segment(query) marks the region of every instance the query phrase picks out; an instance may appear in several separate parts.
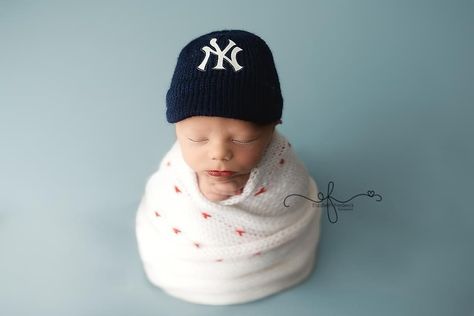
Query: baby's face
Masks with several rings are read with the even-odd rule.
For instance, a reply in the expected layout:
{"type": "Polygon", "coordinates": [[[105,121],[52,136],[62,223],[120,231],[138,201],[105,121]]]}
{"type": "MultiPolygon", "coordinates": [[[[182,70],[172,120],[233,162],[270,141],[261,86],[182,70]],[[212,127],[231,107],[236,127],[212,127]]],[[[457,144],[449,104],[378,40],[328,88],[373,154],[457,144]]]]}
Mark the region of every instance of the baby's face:
{"type": "Polygon", "coordinates": [[[204,176],[210,176],[224,179],[240,175],[249,174],[252,169],[258,164],[262,157],[265,150],[271,141],[275,124],[266,125],[262,127],[246,121],[219,117],[193,116],[179,122],[175,124],[177,139],[180,145],[184,159],[191,168],[197,173],[204,176]],[[221,173],[214,171],[231,171],[221,173]]]}

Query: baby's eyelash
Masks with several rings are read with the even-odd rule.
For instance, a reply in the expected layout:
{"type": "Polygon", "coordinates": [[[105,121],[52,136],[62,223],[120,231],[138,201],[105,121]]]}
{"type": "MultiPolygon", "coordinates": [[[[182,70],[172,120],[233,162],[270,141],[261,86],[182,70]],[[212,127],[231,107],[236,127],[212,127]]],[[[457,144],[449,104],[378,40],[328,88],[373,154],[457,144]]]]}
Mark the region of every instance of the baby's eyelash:
{"type": "Polygon", "coordinates": [[[207,139],[203,139],[195,140],[188,137],[188,141],[189,139],[190,141],[198,143],[207,141],[207,139]]]}
{"type": "Polygon", "coordinates": [[[242,141],[240,140],[233,139],[232,141],[236,143],[244,144],[248,144],[254,142],[256,139],[242,141]]]}
{"type": "MultiPolygon", "coordinates": [[[[246,140],[242,140],[232,139],[232,142],[239,144],[248,144],[253,142],[257,140],[259,138],[254,138],[256,139],[246,140]]],[[[199,139],[194,139],[187,137],[188,140],[195,143],[203,143],[208,141],[208,139],[207,138],[199,139]]]]}

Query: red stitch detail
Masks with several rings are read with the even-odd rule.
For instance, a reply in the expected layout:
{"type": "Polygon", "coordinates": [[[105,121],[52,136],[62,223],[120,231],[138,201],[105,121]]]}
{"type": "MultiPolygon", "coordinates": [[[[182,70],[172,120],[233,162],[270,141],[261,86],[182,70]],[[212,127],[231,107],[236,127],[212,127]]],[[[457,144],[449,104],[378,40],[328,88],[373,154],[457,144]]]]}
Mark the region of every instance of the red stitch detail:
{"type": "Polygon", "coordinates": [[[198,242],[194,242],[194,246],[197,248],[200,248],[200,244],[198,242]]]}
{"type": "Polygon", "coordinates": [[[256,196],[265,192],[266,192],[266,191],[265,187],[264,187],[260,188],[260,189],[256,194],[255,192],[255,196],[256,196]]]}
{"type": "Polygon", "coordinates": [[[244,236],[242,235],[246,232],[241,228],[237,228],[236,231],[239,235],[240,236],[244,236]]]}
{"type": "Polygon", "coordinates": [[[201,212],[202,216],[206,219],[209,217],[213,217],[211,215],[205,212],[201,212]]]}
{"type": "Polygon", "coordinates": [[[280,164],[284,164],[285,160],[283,159],[281,159],[280,162],[280,164]]]}
{"type": "Polygon", "coordinates": [[[173,228],[174,233],[177,234],[182,233],[180,232],[182,231],[177,228],[173,228]]]}
{"type": "Polygon", "coordinates": [[[160,217],[161,215],[156,211],[154,212],[156,217],[160,217]]]}
{"type": "Polygon", "coordinates": [[[175,187],[175,192],[177,193],[181,193],[181,191],[176,185],[175,187]]]}

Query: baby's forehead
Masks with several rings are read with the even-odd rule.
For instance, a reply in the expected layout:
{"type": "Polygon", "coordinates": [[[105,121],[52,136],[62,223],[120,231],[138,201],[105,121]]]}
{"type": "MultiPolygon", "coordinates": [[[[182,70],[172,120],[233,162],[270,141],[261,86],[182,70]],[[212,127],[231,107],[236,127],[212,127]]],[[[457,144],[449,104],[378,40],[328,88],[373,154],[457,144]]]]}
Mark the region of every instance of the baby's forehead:
{"type": "Polygon", "coordinates": [[[176,123],[176,128],[193,129],[191,130],[202,131],[216,129],[223,129],[235,131],[246,132],[254,132],[259,131],[265,129],[265,126],[259,125],[255,123],[248,121],[238,119],[228,118],[213,116],[191,116],[181,121],[176,123]]]}

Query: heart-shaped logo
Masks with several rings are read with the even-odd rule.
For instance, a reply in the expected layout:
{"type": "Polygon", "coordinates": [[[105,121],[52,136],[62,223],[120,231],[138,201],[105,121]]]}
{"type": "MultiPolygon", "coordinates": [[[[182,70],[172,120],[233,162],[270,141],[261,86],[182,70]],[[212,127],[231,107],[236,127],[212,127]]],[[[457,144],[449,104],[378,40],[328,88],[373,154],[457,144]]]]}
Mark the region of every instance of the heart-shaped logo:
{"type": "Polygon", "coordinates": [[[370,190],[368,191],[367,192],[369,197],[373,197],[375,193],[375,191],[370,190]]]}

